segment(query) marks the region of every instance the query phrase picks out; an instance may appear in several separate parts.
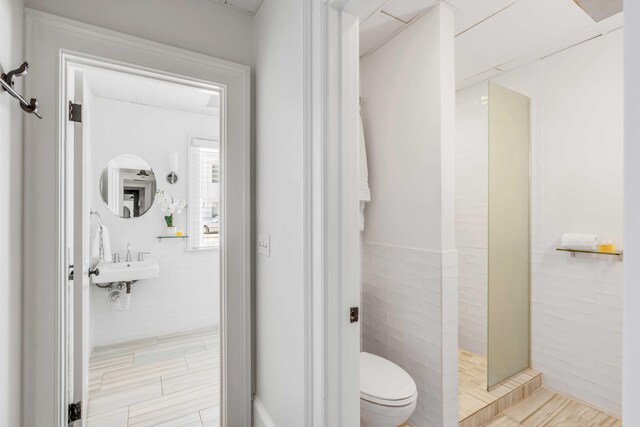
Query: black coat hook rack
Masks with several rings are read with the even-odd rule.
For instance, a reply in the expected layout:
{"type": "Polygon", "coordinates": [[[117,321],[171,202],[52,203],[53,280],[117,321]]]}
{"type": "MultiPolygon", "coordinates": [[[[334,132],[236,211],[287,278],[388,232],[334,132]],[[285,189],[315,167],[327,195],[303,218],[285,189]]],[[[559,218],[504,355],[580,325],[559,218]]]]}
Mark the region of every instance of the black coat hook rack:
{"type": "Polygon", "coordinates": [[[25,98],[14,90],[14,78],[24,76],[28,73],[29,67],[28,63],[24,62],[20,67],[7,73],[2,73],[0,76],[0,84],[4,90],[19,101],[22,109],[26,112],[34,115],[41,119],[43,118],[38,111],[38,103],[35,98],[31,98],[30,102],[27,102],[25,98]]]}

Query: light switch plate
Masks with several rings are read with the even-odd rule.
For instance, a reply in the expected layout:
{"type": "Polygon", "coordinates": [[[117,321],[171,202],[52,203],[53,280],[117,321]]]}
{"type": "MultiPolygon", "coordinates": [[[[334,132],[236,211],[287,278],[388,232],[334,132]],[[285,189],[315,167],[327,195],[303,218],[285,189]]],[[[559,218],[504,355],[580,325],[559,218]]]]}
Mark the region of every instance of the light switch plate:
{"type": "Polygon", "coordinates": [[[265,233],[259,233],[258,236],[258,253],[265,256],[270,257],[270,235],[265,233]]]}

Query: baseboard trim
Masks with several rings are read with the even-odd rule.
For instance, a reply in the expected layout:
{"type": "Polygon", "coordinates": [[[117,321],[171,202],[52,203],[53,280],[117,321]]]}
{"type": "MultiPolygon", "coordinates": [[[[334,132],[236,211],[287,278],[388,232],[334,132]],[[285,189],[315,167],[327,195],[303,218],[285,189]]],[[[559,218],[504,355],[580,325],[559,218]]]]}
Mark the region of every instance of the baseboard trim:
{"type": "Polygon", "coordinates": [[[254,413],[254,427],[276,427],[276,425],[271,418],[263,404],[261,403],[260,399],[256,396],[253,403],[254,413]]]}

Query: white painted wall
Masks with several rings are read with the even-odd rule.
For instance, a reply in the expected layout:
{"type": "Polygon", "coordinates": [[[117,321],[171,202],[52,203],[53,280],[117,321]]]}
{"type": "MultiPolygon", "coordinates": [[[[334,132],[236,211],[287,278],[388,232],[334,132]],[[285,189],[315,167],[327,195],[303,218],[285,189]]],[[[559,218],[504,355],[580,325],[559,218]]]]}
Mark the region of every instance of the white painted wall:
{"type": "MultiPolygon", "coordinates": [[[[0,241],[0,311],[2,319],[0,323],[0,370],[3,374],[0,383],[0,425],[10,427],[21,427],[22,313],[22,232],[22,129],[25,116],[16,100],[0,88],[0,198],[3,202],[0,206],[0,224],[5,225],[5,235],[0,241]]],[[[23,4],[22,0],[0,0],[0,72],[7,72],[17,67],[24,61],[22,24],[23,4]]],[[[20,78],[16,78],[16,89],[22,93],[23,84],[20,78]]],[[[26,120],[35,120],[33,116],[26,120]]]]}
{"type": "Polygon", "coordinates": [[[483,83],[456,93],[456,237],[459,260],[459,320],[458,339],[460,348],[478,355],[485,356],[487,352],[487,333],[488,321],[487,314],[488,292],[488,134],[489,130],[488,103],[488,83],[483,83]]]}
{"type": "MultiPolygon", "coordinates": [[[[622,263],[607,257],[578,256],[574,258],[556,251],[562,232],[595,233],[622,246],[623,97],[622,30],[583,44],[494,79],[498,83],[531,97],[532,107],[532,367],[543,372],[546,386],[570,395],[617,415],[621,414],[622,344],[622,263]]],[[[477,87],[458,92],[458,100],[472,96],[477,87]]],[[[475,103],[475,114],[483,114],[485,106],[475,103]]],[[[482,159],[478,157],[475,167],[484,167],[482,159]]],[[[458,195],[470,203],[472,195],[458,195]]],[[[461,266],[466,257],[461,254],[461,266]]],[[[473,108],[468,101],[466,107],[473,108]]]]}
{"type": "Polygon", "coordinates": [[[24,6],[34,9],[150,40],[246,65],[253,65],[253,21],[251,16],[209,0],[163,0],[143,1],[111,0],[107,2],[99,0],[26,0],[24,6]]]}
{"type": "Polygon", "coordinates": [[[372,201],[367,207],[363,244],[363,350],[385,357],[403,367],[416,381],[419,394],[417,408],[409,422],[415,426],[453,426],[458,424],[457,387],[457,257],[455,250],[455,109],[453,43],[453,13],[445,5],[439,5],[384,45],[362,60],[360,82],[372,201]]]}
{"type": "Polygon", "coordinates": [[[258,418],[257,425],[270,425],[269,416],[276,426],[304,425],[305,392],[304,329],[304,300],[303,193],[304,85],[303,16],[304,2],[299,0],[264,0],[255,18],[256,86],[256,231],[271,234],[270,257],[256,255],[255,313],[256,341],[256,399],[261,410],[253,413],[258,418]]]}
{"type": "Polygon", "coordinates": [[[640,425],[640,365],[640,309],[640,288],[637,281],[640,276],[640,186],[640,129],[637,124],[640,116],[640,3],[630,1],[625,3],[624,55],[625,93],[624,182],[625,223],[624,227],[625,247],[624,280],[624,347],[623,356],[624,364],[623,387],[623,420],[625,426],[640,425]]]}
{"type": "MultiPolygon", "coordinates": [[[[216,117],[128,103],[101,98],[93,98],[91,114],[91,172],[92,208],[100,212],[103,222],[110,230],[112,250],[119,253],[124,261],[127,243],[131,244],[133,256],[139,251],[149,251],[160,263],[160,274],[158,278],[141,281],[132,285],[132,301],[129,310],[121,311],[109,302],[106,290],[91,286],[92,339],[94,347],[148,337],[206,328],[219,324],[220,306],[219,253],[217,249],[205,251],[185,251],[186,240],[169,240],[159,241],[156,237],[163,234],[165,226],[164,215],[156,204],[142,217],[123,219],[113,214],[102,201],[98,188],[102,170],[111,159],[121,154],[135,154],[146,160],[151,166],[156,176],[158,188],[174,194],[175,198],[188,199],[188,145],[190,136],[219,137],[219,123],[216,117]],[[171,152],[179,152],[179,182],[172,186],[164,179],[169,171],[169,156],[171,152]]],[[[177,226],[187,232],[188,213],[185,209],[182,214],[174,216],[177,226]]],[[[95,227],[96,217],[91,223],[95,227]]]]}

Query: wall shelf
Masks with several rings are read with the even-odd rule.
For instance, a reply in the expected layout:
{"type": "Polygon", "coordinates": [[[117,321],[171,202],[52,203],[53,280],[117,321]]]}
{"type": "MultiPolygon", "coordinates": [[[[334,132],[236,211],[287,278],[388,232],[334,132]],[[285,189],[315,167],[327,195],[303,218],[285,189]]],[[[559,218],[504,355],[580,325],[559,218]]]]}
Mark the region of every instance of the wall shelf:
{"type": "Polygon", "coordinates": [[[570,248],[556,248],[557,251],[566,252],[570,253],[572,257],[575,257],[577,253],[588,254],[599,255],[616,256],[620,258],[621,262],[623,258],[623,251],[606,252],[595,250],[572,249],[570,248]]]}
{"type": "Polygon", "coordinates": [[[160,241],[164,240],[165,239],[186,239],[190,237],[187,235],[183,235],[181,236],[157,236],[156,238],[160,241]]]}

